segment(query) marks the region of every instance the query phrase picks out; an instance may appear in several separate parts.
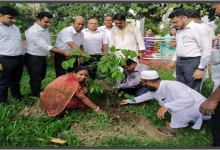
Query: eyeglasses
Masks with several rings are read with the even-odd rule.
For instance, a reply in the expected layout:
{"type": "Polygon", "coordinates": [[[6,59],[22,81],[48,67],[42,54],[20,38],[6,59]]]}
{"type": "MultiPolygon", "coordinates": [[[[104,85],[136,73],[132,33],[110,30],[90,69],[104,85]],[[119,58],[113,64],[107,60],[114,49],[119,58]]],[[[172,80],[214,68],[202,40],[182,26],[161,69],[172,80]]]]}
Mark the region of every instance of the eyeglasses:
{"type": "Polygon", "coordinates": [[[183,17],[179,20],[175,22],[172,22],[173,25],[175,25],[181,20],[182,20],[183,17]]]}

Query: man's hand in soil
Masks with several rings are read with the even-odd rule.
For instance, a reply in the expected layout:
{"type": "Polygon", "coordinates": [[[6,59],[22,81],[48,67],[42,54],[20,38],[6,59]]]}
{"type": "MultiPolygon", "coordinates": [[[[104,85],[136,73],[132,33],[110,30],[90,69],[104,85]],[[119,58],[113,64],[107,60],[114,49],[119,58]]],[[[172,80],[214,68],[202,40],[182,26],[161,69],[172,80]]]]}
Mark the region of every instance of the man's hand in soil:
{"type": "Polygon", "coordinates": [[[120,105],[124,105],[128,104],[126,98],[124,101],[123,99],[120,103],[120,105]]]}
{"type": "Polygon", "coordinates": [[[164,119],[165,117],[164,118],[165,111],[166,113],[168,109],[164,106],[163,106],[158,110],[157,115],[159,119],[164,119]]]}

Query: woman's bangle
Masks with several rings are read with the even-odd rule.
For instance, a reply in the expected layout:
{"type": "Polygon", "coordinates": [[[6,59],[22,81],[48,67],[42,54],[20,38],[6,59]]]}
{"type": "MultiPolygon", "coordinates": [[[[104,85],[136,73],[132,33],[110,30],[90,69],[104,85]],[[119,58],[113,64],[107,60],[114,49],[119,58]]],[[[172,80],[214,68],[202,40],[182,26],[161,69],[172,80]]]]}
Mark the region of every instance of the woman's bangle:
{"type": "Polygon", "coordinates": [[[95,110],[93,111],[97,112],[99,109],[99,106],[97,106],[98,108],[95,110]]]}

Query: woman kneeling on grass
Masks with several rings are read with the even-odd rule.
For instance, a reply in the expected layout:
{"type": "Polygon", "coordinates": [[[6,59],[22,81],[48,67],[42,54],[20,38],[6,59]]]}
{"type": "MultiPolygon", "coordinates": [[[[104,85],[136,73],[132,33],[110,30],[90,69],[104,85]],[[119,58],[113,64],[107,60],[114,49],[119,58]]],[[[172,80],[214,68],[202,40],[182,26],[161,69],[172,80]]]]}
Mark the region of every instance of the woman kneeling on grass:
{"type": "Polygon", "coordinates": [[[93,109],[98,114],[103,114],[103,110],[101,109],[92,102],[90,100],[88,97],[88,87],[85,81],[89,74],[89,69],[85,66],[80,66],[76,68],[75,68],[74,72],[69,73],[65,75],[63,75],[57,78],[48,85],[47,86],[41,94],[40,93],[39,107],[44,109],[50,117],[51,116],[63,116],[66,114],[66,110],[80,109],[84,109],[87,106],[93,109]]]}

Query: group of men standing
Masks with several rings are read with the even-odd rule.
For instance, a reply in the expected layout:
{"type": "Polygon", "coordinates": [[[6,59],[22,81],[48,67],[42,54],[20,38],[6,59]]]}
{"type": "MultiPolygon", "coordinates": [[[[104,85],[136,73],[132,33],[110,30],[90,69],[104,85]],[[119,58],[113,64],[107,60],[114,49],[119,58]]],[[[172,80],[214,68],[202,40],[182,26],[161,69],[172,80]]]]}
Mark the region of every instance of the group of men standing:
{"type": "MultiPolygon", "coordinates": [[[[94,18],[88,20],[87,23],[88,29],[84,28],[86,21],[83,17],[79,16],[73,18],[71,26],[65,28],[60,31],[57,37],[55,47],[51,46],[51,42],[50,35],[47,28],[51,25],[53,15],[47,12],[41,12],[37,15],[35,24],[29,28],[25,32],[27,47],[26,53],[24,50],[22,43],[21,35],[19,29],[14,24],[19,14],[15,9],[7,6],[0,7],[0,18],[2,34],[1,35],[1,48],[5,49],[0,52],[2,71],[0,71],[1,76],[0,81],[0,102],[7,102],[7,93],[9,86],[13,97],[17,99],[21,99],[20,84],[24,62],[30,77],[30,85],[33,97],[39,97],[41,90],[41,83],[46,74],[46,59],[50,52],[55,53],[54,58],[56,77],[58,77],[66,73],[62,66],[62,62],[66,60],[67,56],[74,57],[74,55],[70,54],[73,48],[75,48],[83,52],[88,52],[94,60],[99,61],[101,57],[100,53],[107,53],[107,48],[113,45],[120,49],[129,49],[135,51],[138,55],[139,51],[137,45],[137,43],[142,50],[145,50],[144,42],[139,29],[133,25],[126,23],[126,19],[124,14],[118,13],[113,17],[107,15],[104,19],[105,26],[98,27],[98,20],[94,18]],[[113,18],[117,27],[113,27],[113,18]],[[7,61],[14,61],[12,63],[7,61]],[[8,64],[13,64],[13,66],[8,64]]],[[[73,68],[68,68],[66,72],[71,72],[75,66],[78,66],[82,61],[80,56],[75,63],[73,68]]],[[[91,62],[84,62],[83,65],[87,65],[91,62]]],[[[95,74],[91,74],[91,78],[95,78],[95,74]]]]}

